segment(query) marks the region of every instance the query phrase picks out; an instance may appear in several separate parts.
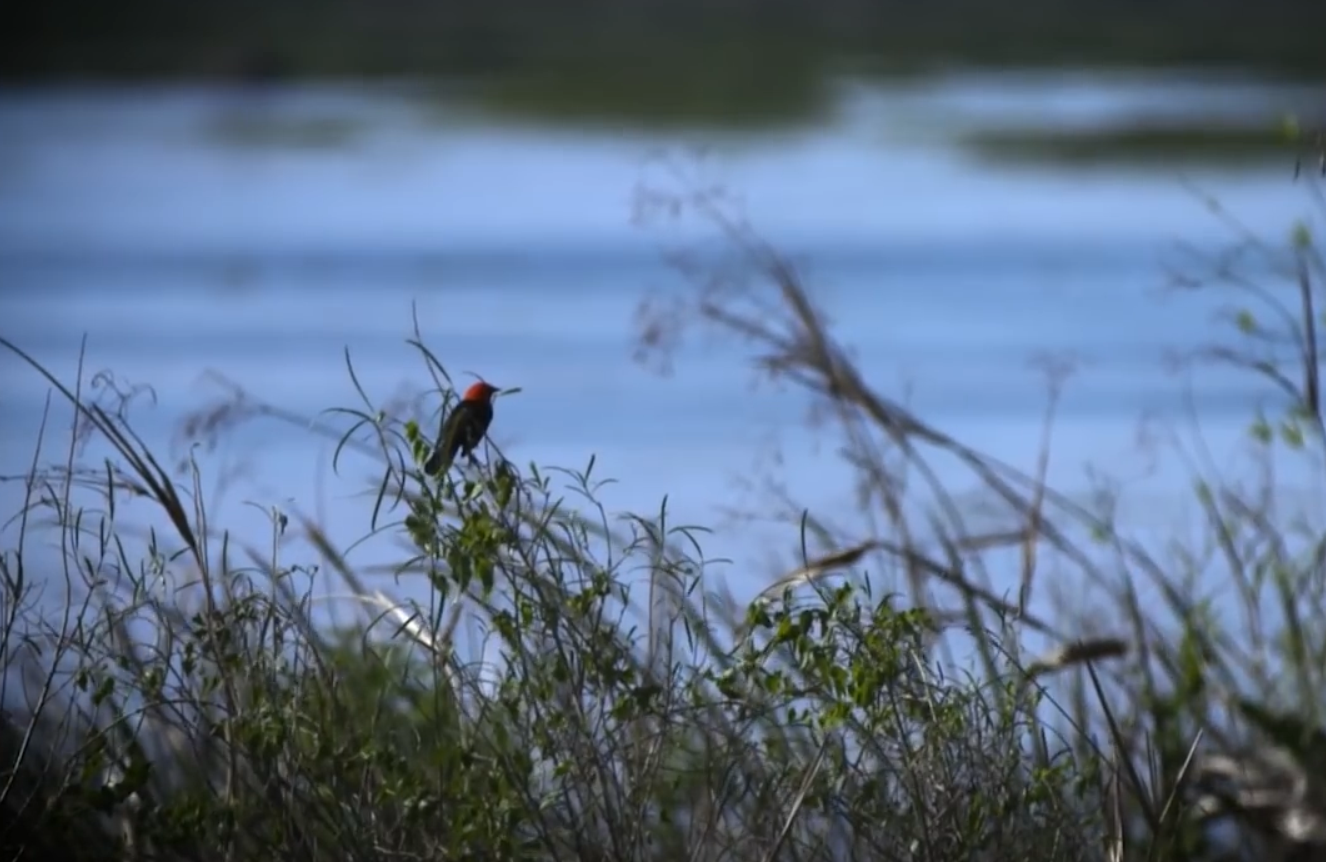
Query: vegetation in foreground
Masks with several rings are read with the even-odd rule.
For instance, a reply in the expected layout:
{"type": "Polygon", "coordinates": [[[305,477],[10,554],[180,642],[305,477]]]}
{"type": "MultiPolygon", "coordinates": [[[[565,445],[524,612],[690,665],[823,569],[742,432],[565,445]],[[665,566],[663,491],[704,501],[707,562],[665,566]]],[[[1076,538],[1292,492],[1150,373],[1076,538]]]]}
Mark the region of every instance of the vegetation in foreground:
{"type": "MultiPolygon", "coordinates": [[[[486,467],[439,485],[418,470],[429,449],[415,422],[373,405],[342,413],[341,445],[378,458],[382,475],[364,509],[366,532],[396,534],[406,549],[393,573],[427,579],[429,601],[403,604],[375,590],[346,557],[356,537],[328,535],[301,514],[273,509],[271,541],[256,546],[208,521],[195,466],[178,476],[139,444],[124,413],[48,376],[54,392],[77,406],[81,434],[99,435],[118,454],[106,463],[80,464],[75,447],[52,457],[44,440],[27,480],[29,506],[10,523],[3,555],[4,725],[0,729],[3,858],[107,859],[894,860],[1310,860],[1326,854],[1325,705],[1326,514],[1320,332],[1326,263],[1305,224],[1284,249],[1245,233],[1211,272],[1241,294],[1230,340],[1200,356],[1261,374],[1291,410],[1255,418],[1247,462],[1208,467],[1193,453],[1200,535],[1185,534],[1159,556],[1110,518],[1110,488],[1088,509],[1046,487],[1043,462],[1027,473],[996,462],[894,403],[863,378],[795,272],[713,197],[655,190],[641,196],[644,213],[700,213],[730,241],[732,280],[712,278],[678,305],[647,308],[639,339],[646,354],[674,345],[678,324],[699,324],[748,341],[759,369],[815,395],[857,476],[860,522],[830,523],[769,486],[768,502],[804,546],[804,563],[742,608],[707,579],[702,536],[670,524],[666,513],[613,517],[592,504],[597,471],[519,470],[490,447],[486,467]],[[1008,518],[1004,533],[973,535],[954,497],[928,479],[933,458],[956,458],[1008,518]],[[365,615],[355,626],[315,626],[307,584],[314,569],[357,594],[365,615]],[[1279,508],[1272,460],[1311,488],[1319,507],[1294,516],[1279,508]],[[1012,553],[1021,562],[1017,595],[998,595],[987,570],[1012,553]],[[153,505],[162,528],[144,537],[123,513],[128,501],[153,505]],[[1047,580],[1072,584],[1078,601],[1042,611],[1047,580]],[[63,608],[38,600],[41,589],[81,596],[63,608]],[[60,555],[38,555],[53,523],[60,555]]],[[[239,399],[191,422],[191,430],[222,434],[235,421],[298,421],[275,407],[239,399]]],[[[452,391],[439,362],[415,339],[440,391],[452,391]]],[[[1193,272],[1183,288],[1219,287],[1193,272]]],[[[1309,192],[1326,216],[1320,183],[1309,192]]],[[[5,348],[46,374],[8,340],[5,348]]]]}

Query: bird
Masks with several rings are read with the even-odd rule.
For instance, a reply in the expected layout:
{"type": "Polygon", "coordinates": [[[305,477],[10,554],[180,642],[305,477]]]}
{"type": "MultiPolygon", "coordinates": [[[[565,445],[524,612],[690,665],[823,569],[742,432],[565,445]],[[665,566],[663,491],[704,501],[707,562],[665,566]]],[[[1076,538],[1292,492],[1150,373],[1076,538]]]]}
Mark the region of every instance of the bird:
{"type": "Polygon", "coordinates": [[[449,469],[459,451],[469,457],[482,441],[493,418],[492,398],[500,390],[496,387],[482,380],[468,387],[460,401],[443,420],[432,452],[423,468],[428,475],[437,475],[449,469]]]}

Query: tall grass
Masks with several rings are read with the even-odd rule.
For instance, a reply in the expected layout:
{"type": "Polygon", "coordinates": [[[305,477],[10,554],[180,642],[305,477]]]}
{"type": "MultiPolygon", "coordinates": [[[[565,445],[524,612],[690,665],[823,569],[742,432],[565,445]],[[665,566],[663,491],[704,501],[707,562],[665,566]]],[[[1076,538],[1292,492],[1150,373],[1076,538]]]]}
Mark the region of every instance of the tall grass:
{"type": "MultiPolygon", "coordinates": [[[[263,543],[211,523],[196,466],[166,467],[137,437],[128,416],[86,396],[81,381],[59,382],[14,342],[2,341],[115,454],[103,463],[82,463],[74,446],[53,457],[43,432],[26,476],[27,504],[10,525],[2,558],[4,659],[0,802],[5,858],[154,859],[1048,859],[1316,859],[1326,854],[1326,634],[1326,478],[1318,337],[1326,264],[1307,224],[1282,248],[1244,232],[1216,274],[1243,293],[1232,341],[1203,355],[1259,374],[1292,405],[1285,415],[1257,417],[1246,465],[1192,463],[1203,532],[1163,558],[1100,509],[1079,504],[1046,482],[1052,411],[1046,413],[1046,456],[1029,472],[998,462],[887,398],[860,373],[797,272],[713,195],[654,190],[641,199],[646,211],[700,214],[723,235],[737,281],[707,276],[679,303],[642,314],[641,349],[660,350],[687,324],[748,340],[757,367],[813,394],[856,474],[861,522],[838,525],[784,501],[805,560],[744,607],[707,580],[702,534],[672,525],[667,514],[613,516],[595,502],[598,464],[577,472],[514,465],[492,446],[455,481],[422,477],[428,445],[416,422],[364,400],[313,427],[375,459],[381,471],[363,510],[366,534],[399,536],[404,552],[392,571],[428,579],[428,602],[405,602],[378,591],[347,554],[359,537],[330,535],[305,516],[276,510],[263,543]],[[316,547],[318,578],[336,577],[363,612],[352,626],[318,625],[307,560],[290,558],[294,536],[316,547]],[[960,463],[1012,526],[978,534],[932,466],[941,457],[960,463]],[[1109,600],[1041,611],[1046,569],[1109,600]],[[1280,510],[1272,462],[1312,489],[1314,506],[1294,518],[1280,510]],[[990,570],[1012,550],[1020,562],[1016,594],[1003,595],[990,570]],[[163,527],[143,535],[123,510],[148,504],[163,527]],[[1251,282],[1237,267],[1251,255],[1282,282],[1251,282]],[[1215,613],[1215,585],[1237,604],[1241,617],[1215,613]],[[955,637],[973,645],[970,658],[951,650],[955,637]]],[[[248,398],[191,418],[190,431],[223,434],[238,421],[310,423],[248,398]]],[[[444,393],[453,387],[415,330],[421,362],[444,393]]],[[[1326,215],[1319,183],[1308,192],[1326,215]]]]}

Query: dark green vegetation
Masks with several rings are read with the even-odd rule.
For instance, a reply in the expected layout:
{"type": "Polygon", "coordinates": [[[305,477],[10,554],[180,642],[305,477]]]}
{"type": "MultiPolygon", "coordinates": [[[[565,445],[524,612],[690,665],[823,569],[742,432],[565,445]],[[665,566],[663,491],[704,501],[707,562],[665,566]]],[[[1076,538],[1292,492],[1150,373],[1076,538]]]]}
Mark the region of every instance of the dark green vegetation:
{"type": "Polygon", "coordinates": [[[1121,164],[1189,164],[1207,162],[1229,165],[1244,162],[1266,163],[1278,155],[1281,163],[1294,157],[1298,145],[1274,128],[1211,127],[1196,125],[1170,125],[1140,124],[1104,130],[1072,131],[990,131],[974,133],[962,140],[965,147],[983,157],[1005,163],[1058,164],[1098,167],[1115,167],[1121,164]]]}
{"type": "MultiPolygon", "coordinates": [[[[514,468],[490,448],[486,467],[457,486],[422,481],[420,424],[374,404],[325,416],[314,426],[378,468],[364,501],[364,529],[400,539],[395,574],[431,588],[422,607],[395,604],[351,560],[357,536],[330,535],[297,513],[272,509],[269,537],[244,537],[208,520],[196,467],[168,468],[142,449],[121,411],[47,379],[117,455],[92,464],[45,438],[32,463],[28,511],[8,525],[3,549],[4,723],[0,730],[0,857],[113,859],[356,860],[1134,860],[1312,860],[1326,849],[1324,690],[1326,677],[1326,514],[1281,509],[1261,459],[1275,450],[1283,471],[1319,495],[1326,489],[1319,336],[1326,265],[1307,225],[1281,245],[1234,240],[1244,254],[1190,269],[1190,288],[1229,289],[1243,310],[1205,359],[1242,364],[1293,403],[1287,414],[1254,417],[1246,461],[1212,466],[1192,452],[1195,513],[1164,552],[1150,552],[1114,520],[1107,488],[1089,510],[934,428],[871,387],[817,311],[810,289],[710,197],[689,195],[690,207],[720,226],[749,281],[741,290],[705,288],[642,315],[641,351],[670,345],[678,321],[748,340],[758,366],[817,396],[842,455],[857,468],[852,495],[871,516],[832,524],[769,486],[766,515],[784,517],[807,559],[742,608],[705,572],[702,532],[679,529],[661,512],[617,519],[592,506],[597,474],[514,468]],[[969,469],[969,484],[1002,509],[1006,530],[973,535],[954,496],[928,484],[926,465],[936,457],[955,457],[969,469]],[[358,595],[361,623],[328,630],[311,624],[310,578],[358,595]],[[1021,576],[1013,596],[996,593],[988,568],[1014,556],[1021,576]],[[1285,266],[1242,269],[1248,250],[1285,266]],[[1073,599],[1044,611],[1056,583],[1073,599]],[[50,600],[67,588],[78,598],[67,609],[50,600]],[[151,510],[156,532],[134,531],[151,510]]],[[[194,433],[224,434],[234,421],[310,422],[241,400],[185,423],[194,433]]],[[[8,373],[43,373],[6,341],[8,373]]],[[[420,346],[439,388],[451,388],[420,346]]],[[[667,189],[651,201],[673,212],[667,189]]]]}
{"type": "Polygon", "coordinates": [[[817,94],[827,76],[844,71],[896,74],[949,66],[1034,67],[1224,68],[1321,79],[1326,67],[1319,34],[1326,31],[1326,6],[1304,0],[1266,0],[1258,4],[1172,0],[1145,4],[1042,0],[997,5],[977,0],[862,3],[855,0],[705,2],[492,0],[484,3],[345,0],[126,0],[111,5],[95,0],[18,0],[0,8],[0,77],[11,80],[106,79],[131,80],[421,77],[474,84],[492,106],[571,119],[756,123],[809,116],[820,104],[817,94]]]}

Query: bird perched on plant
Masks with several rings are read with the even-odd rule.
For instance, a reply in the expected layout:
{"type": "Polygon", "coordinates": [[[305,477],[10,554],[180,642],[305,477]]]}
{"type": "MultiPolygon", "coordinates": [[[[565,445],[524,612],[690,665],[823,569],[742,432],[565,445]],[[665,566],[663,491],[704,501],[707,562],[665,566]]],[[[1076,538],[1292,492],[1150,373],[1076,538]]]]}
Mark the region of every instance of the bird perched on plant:
{"type": "Polygon", "coordinates": [[[492,398],[498,392],[497,388],[484,381],[480,381],[468,387],[460,401],[443,421],[433,451],[423,467],[430,476],[442,473],[449,469],[459,451],[469,457],[482,441],[493,418],[492,398]]]}

